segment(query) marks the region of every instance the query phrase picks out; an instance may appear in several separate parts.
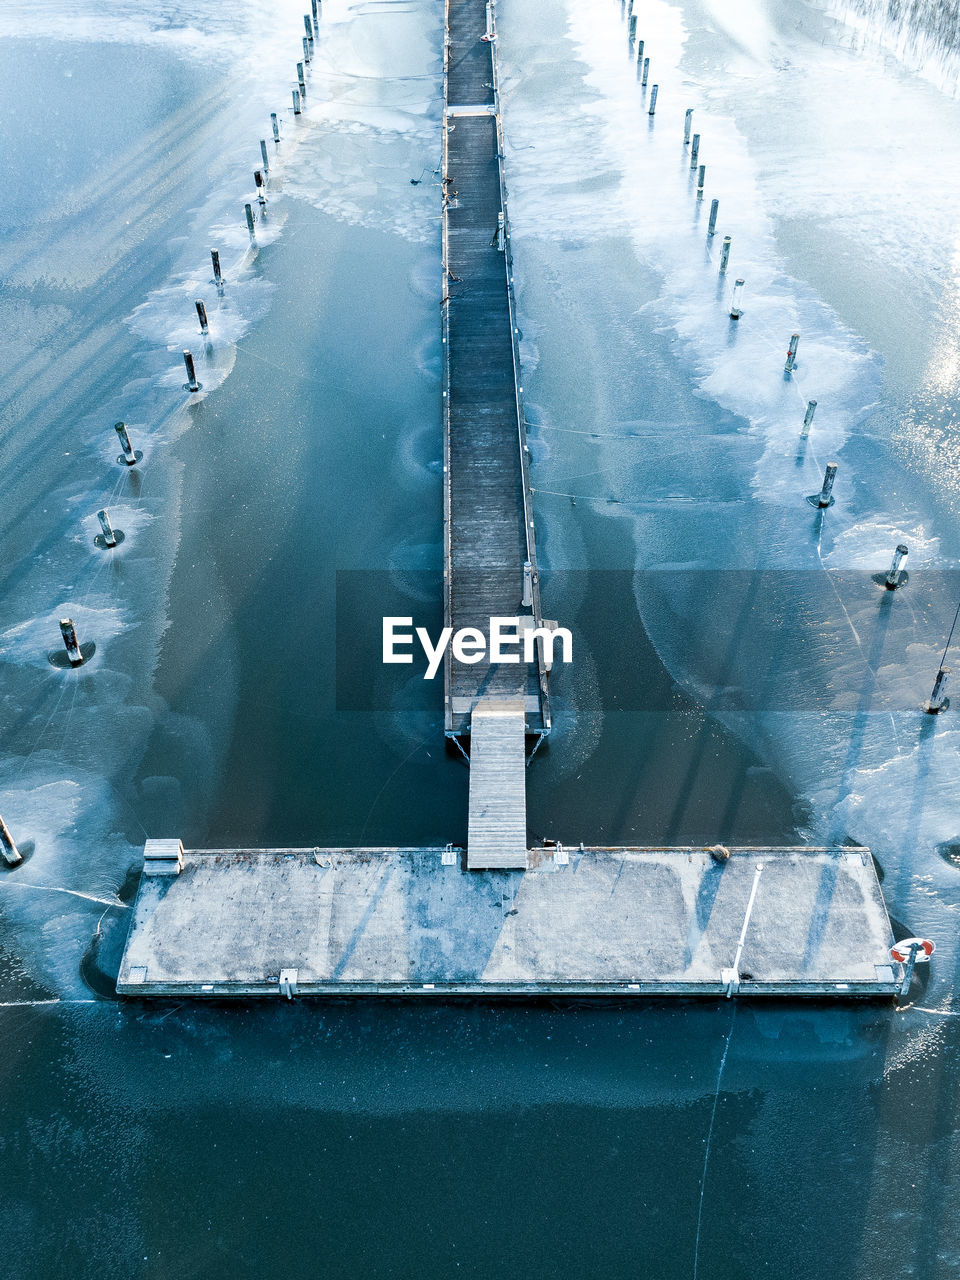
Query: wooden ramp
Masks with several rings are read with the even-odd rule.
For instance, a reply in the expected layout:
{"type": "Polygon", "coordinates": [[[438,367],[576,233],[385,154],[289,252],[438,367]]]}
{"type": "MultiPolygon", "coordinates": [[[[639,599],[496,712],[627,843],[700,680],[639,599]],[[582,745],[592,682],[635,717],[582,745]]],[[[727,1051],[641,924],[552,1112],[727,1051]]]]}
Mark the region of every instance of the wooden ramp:
{"type": "Polygon", "coordinates": [[[483,699],[475,705],[471,718],[471,737],[467,869],[526,869],[527,859],[525,792],[525,709],[523,699],[483,699]]]}

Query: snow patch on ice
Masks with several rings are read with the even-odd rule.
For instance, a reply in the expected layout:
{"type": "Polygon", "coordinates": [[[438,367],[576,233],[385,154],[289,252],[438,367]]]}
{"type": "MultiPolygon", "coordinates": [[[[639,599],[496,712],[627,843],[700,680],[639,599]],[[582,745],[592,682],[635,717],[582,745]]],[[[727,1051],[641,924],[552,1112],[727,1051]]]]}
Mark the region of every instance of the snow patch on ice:
{"type": "MultiPolygon", "coordinates": [[[[154,514],[140,507],[121,502],[108,504],[106,509],[114,529],[124,532],[124,541],[112,550],[111,554],[124,555],[135,542],[137,534],[150,525],[157,518],[154,514]]],[[[83,517],[80,522],[80,527],[74,535],[74,541],[84,546],[89,547],[92,553],[100,554],[94,541],[101,533],[98,516],[94,513],[83,517]]]]}
{"type": "Polygon", "coordinates": [[[939,538],[928,531],[928,524],[918,516],[913,523],[895,522],[883,517],[866,517],[853,524],[834,537],[833,546],[823,557],[825,567],[877,571],[880,558],[885,554],[891,559],[894,547],[900,543],[908,545],[908,554],[901,567],[908,572],[913,569],[938,567],[950,563],[941,556],[939,538]]]}

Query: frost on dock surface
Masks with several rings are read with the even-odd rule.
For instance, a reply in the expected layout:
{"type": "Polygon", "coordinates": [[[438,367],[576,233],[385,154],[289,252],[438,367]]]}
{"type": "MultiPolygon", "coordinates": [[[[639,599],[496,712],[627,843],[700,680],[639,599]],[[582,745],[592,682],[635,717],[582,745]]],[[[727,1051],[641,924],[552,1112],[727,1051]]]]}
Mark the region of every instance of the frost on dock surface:
{"type": "Polygon", "coordinates": [[[184,851],[178,873],[143,875],[117,986],[120,993],[156,996],[232,996],[257,994],[456,993],[720,994],[727,991],[759,862],[763,867],[739,962],[739,994],[840,996],[892,994],[901,972],[889,959],[890,925],[867,850],[735,849],[721,862],[704,849],[530,850],[525,871],[465,871],[459,861],[444,866],[442,848],[184,851]]]}
{"type": "Polygon", "coordinates": [[[470,869],[524,869],[527,863],[525,785],[525,709],[522,697],[513,700],[480,698],[471,714],[471,740],[467,864],[470,869]]]}

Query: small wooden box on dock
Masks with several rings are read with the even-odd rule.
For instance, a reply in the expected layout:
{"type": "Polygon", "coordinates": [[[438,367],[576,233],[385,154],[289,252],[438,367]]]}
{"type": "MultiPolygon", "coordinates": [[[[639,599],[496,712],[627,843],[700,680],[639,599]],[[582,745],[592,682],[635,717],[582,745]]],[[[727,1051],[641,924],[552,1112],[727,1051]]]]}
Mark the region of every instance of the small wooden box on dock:
{"type": "Polygon", "coordinates": [[[183,847],[180,839],[152,839],[145,842],[143,874],[151,876],[168,875],[179,875],[183,864],[183,847]]]}

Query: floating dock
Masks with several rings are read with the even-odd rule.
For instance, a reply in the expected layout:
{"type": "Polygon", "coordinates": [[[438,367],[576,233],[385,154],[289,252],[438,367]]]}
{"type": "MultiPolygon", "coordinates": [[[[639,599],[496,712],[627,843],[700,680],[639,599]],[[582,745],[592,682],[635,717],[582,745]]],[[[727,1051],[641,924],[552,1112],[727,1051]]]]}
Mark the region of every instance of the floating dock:
{"type": "MultiPolygon", "coordinates": [[[[504,184],[494,5],[477,0],[446,0],[442,177],[442,252],[444,499],[444,623],[455,631],[472,626],[487,635],[492,617],[525,617],[537,628],[543,625],[519,371],[518,340],[512,285],[512,268],[504,184]]],[[[459,663],[448,648],[445,665],[445,729],[448,736],[468,736],[471,731],[471,713],[479,696],[522,699],[528,735],[550,732],[550,712],[543,647],[538,641],[534,664],[459,663]]]]}
{"type": "Polygon", "coordinates": [[[181,851],[177,841],[147,844],[148,873],[142,876],[117,988],[123,995],[237,997],[260,995],[613,995],[889,996],[898,990],[901,971],[889,958],[890,927],[868,850],[734,849],[720,862],[706,849],[532,849],[524,871],[464,871],[461,850],[435,848],[181,851]]]}
{"type": "MultiPolygon", "coordinates": [[[[533,664],[460,663],[448,655],[445,671],[445,734],[470,743],[468,848],[247,849],[184,851],[179,840],[149,840],[116,990],[127,996],[223,997],[263,995],[612,995],[890,997],[899,990],[904,971],[890,959],[891,929],[870,853],[863,849],[528,848],[525,800],[528,737],[550,732],[547,661],[538,640],[533,664]]],[[[518,618],[521,627],[551,627],[542,618],[524,425],[504,188],[493,4],[477,0],[446,0],[443,143],[444,625],[489,631],[491,617],[518,618]]]]}

